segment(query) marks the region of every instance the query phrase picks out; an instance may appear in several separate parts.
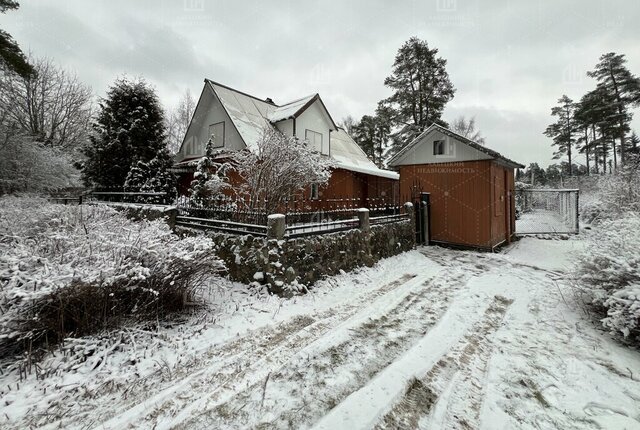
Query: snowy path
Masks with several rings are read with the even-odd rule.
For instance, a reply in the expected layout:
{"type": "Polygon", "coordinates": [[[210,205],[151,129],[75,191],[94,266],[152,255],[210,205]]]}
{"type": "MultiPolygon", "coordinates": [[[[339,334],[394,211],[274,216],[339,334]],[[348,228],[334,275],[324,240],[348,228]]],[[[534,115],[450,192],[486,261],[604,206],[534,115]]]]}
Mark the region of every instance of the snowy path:
{"type": "MultiPolygon", "coordinates": [[[[118,356],[131,354],[130,350],[114,353],[111,371],[123,372],[113,388],[92,391],[89,385],[48,398],[36,381],[27,380],[0,400],[14,405],[0,421],[2,428],[40,427],[59,428],[288,428],[347,429],[398,428],[479,429],[514,428],[640,428],[640,354],[615,342],[585,317],[563,277],[577,249],[584,245],[580,240],[553,241],[526,238],[499,254],[467,252],[428,247],[386,260],[376,267],[332,278],[308,295],[286,302],[265,296],[250,296],[235,290],[214,298],[217,312],[214,323],[193,324],[194,329],[180,337],[169,331],[165,338],[168,345],[139,361],[166,363],[154,371],[136,377],[115,366],[118,356]]],[[[102,388],[108,375],[87,370],[83,378],[96,378],[102,388]]],[[[60,387],[71,378],[62,376],[51,381],[60,387]]]]}
{"type": "Polygon", "coordinates": [[[519,234],[548,233],[570,233],[574,231],[574,225],[570,222],[573,220],[564,220],[557,212],[540,209],[536,209],[529,212],[523,213],[520,216],[516,221],[516,230],[519,234]]]}

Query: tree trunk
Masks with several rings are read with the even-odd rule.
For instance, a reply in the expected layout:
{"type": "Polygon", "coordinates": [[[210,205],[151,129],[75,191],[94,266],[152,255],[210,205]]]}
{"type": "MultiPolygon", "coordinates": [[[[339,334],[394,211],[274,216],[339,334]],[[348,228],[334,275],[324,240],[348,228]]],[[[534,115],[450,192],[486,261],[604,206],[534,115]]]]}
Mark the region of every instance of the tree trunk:
{"type": "MultiPolygon", "coordinates": [[[[625,156],[624,151],[625,133],[624,130],[623,109],[622,100],[619,91],[616,79],[610,64],[609,66],[609,73],[612,80],[613,85],[617,103],[618,107],[618,112],[620,116],[620,135],[619,137],[621,141],[621,151],[620,156],[621,160],[621,164],[624,164],[624,160],[625,156]]],[[[614,147],[614,166],[615,164],[616,157],[615,152],[615,138],[613,143],[614,147]]]]}
{"type": "MultiPolygon", "coordinates": [[[[594,155],[595,169],[595,173],[599,175],[599,159],[597,149],[597,147],[594,147],[594,155]]],[[[592,124],[591,129],[592,127],[592,141],[595,141],[597,138],[596,134],[595,125],[592,124]]]]}
{"type": "Polygon", "coordinates": [[[590,158],[589,147],[588,132],[588,128],[585,128],[585,150],[586,160],[587,176],[591,175],[590,174],[590,158]]]}

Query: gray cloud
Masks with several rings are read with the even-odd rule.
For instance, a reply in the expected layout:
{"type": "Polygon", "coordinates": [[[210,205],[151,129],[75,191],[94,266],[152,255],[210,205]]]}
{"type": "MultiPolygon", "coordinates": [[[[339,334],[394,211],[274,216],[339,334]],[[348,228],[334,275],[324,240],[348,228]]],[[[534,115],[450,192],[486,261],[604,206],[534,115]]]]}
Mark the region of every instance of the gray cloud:
{"type": "Polygon", "coordinates": [[[550,109],[563,92],[576,99],[595,85],[586,75],[603,52],[614,51],[627,54],[631,70],[640,75],[640,8],[625,0],[599,0],[558,2],[502,0],[415,0],[392,4],[385,1],[301,1],[253,2],[205,0],[121,1],[42,0],[22,3],[20,10],[0,16],[0,25],[36,55],[46,55],[74,71],[101,96],[117,75],[143,76],[153,83],[165,104],[172,106],[187,87],[198,95],[205,76],[258,96],[283,101],[318,91],[337,119],[349,114],[357,118],[374,110],[378,100],[390,94],[383,84],[399,46],[413,34],[426,40],[448,60],[448,69],[458,93],[445,111],[447,121],[459,115],[475,116],[489,146],[523,163],[538,162],[547,165],[551,160],[550,141],[541,133],[551,120],[550,109]]]}

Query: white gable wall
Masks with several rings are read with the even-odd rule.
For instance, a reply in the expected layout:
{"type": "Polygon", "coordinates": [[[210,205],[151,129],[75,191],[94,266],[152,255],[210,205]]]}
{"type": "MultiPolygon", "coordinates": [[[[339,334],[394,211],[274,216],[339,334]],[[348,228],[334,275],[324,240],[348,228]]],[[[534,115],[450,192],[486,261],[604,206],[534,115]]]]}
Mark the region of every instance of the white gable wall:
{"type": "Polygon", "coordinates": [[[176,157],[176,161],[179,162],[185,159],[199,157],[204,155],[205,147],[210,137],[209,132],[209,125],[217,123],[224,122],[224,145],[219,149],[230,150],[239,150],[245,148],[244,142],[240,137],[234,125],[231,121],[217,97],[209,86],[205,85],[192,120],[189,126],[182,146],[176,157]]]}
{"type": "Polygon", "coordinates": [[[293,134],[293,119],[290,119],[286,120],[280,121],[275,124],[277,129],[285,135],[288,136],[292,136],[293,134]]]}
{"type": "Polygon", "coordinates": [[[464,143],[437,130],[433,130],[424,136],[398,159],[392,164],[395,166],[420,164],[443,163],[484,160],[494,158],[464,143]],[[453,144],[453,155],[434,155],[434,141],[445,140],[445,146],[453,144]]]}
{"type": "Polygon", "coordinates": [[[325,155],[329,155],[330,147],[330,130],[332,126],[319,100],[317,100],[296,118],[295,132],[297,137],[303,141],[305,138],[305,130],[311,130],[322,134],[322,138],[323,146],[326,150],[325,155]]]}

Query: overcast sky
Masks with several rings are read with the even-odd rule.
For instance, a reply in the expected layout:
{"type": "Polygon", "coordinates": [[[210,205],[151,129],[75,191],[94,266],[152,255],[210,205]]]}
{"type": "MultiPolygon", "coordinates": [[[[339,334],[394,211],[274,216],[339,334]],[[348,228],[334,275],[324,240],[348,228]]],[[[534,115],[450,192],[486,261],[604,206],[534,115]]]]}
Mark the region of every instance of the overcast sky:
{"type": "MultiPolygon", "coordinates": [[[[536,162],[546,165],[551,162],[550,140],[541,133],[552,120],[548,112],[563,93],[577,99],[596,84],[584,74],[593,68],[602,53],[613,51],[626,54],[631,72],[640,75],[640,5],[637,0],[541,1],[494,0],[357,1],[216,1],[212,0],[118,1],[22,0],[20,9],[0,16],[0,27],[10,32],[23,48],[37,56],[47,56],[73,71],[101,97],[111,82],[120,75],[142,76],[153,84],[166,107],[174,105],[187,88],[198,97],[205,77],[262,98],[271,97],[277,104],[318,91],[336,121],[349,114],[356,118],[373,112],[379,100],[390,94],[382,82],[390,72],[396,51],[406,39],[415,35],[425,40],[447,60],[447,69],[457,90],[443,117],[450,122],[458,115],[474,116],[489,146],[524,164],[536,162]]],[[[640,111],[632,126],[640,131],[640,111]]]]}

